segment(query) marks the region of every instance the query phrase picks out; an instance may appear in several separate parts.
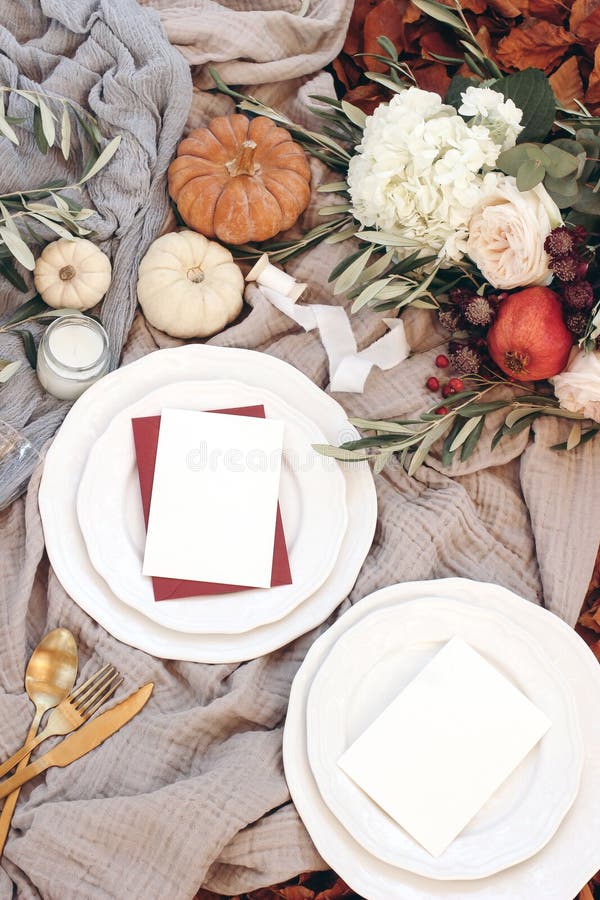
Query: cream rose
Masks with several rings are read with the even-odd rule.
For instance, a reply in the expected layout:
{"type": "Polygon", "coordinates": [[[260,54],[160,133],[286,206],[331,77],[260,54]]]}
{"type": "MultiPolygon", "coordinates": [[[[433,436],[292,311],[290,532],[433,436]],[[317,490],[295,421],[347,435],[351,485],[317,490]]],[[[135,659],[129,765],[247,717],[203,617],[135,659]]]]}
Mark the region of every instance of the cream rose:
{"type": "Polygon", "coordinates": [[[551,230],[562,223],[559,209],[541,184],[531,190],[522,192],[518,189],[514,178],[493,172],[485,175],[482,195],[470,218],[467,252],[488,282],[497,289],[509,289],[527,286],[548,284],[553,276],[548,267],[549,260],[544,248],[544,241],[551,230]]]}
{"type": "Polygon", "coordinates": [[[574,351],[564,372],[552,378],[555,394],[561,407],[572,412],[580,412],[586,417],[600,422],[600,352],[592,352],[574,351]]]}

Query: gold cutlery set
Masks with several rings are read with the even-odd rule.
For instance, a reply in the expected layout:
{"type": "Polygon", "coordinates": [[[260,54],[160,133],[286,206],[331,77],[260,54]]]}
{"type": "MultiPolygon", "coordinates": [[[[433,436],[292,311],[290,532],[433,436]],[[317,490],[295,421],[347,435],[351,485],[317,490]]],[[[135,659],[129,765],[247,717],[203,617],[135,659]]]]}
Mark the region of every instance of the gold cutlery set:
{"type": "Polygon", "coordinates": [[[26,691],[35,708],[35,714],[23,746],[0,766],[0,778],[16,767],[14,774],[0,783],[0,800],[6,798],[0,814],[0,856],[3,851],[21,785],[53,766],[64,767],[97,747],[129,721],[144,707],[153,691],[153,683],[149,682],[106,711],[91,719],[101,706],[111,698],[123,680],[115,668],[108,663],[73,691],[78,669],[77,649],[73,635],[66,628],[58,628],[46,634],[35,649],[28,663],[25,678],[26,691]],[[29,763],[30,756],[34,749],[48,737],[69,735],[51,750],[29,763]],[[48,710],[52,711],[43,730],[38,733],[43,716],[48,710]]]}

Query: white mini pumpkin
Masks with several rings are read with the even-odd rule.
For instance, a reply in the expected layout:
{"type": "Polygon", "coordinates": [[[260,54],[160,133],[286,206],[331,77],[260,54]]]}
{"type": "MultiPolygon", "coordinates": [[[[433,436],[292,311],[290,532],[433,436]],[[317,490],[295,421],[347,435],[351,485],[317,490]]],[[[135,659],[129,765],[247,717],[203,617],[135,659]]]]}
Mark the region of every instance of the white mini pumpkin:
{"type": "Polygon", "coordinates": [[[80,310],[87,310],[97,304],[107,291],[111,281],[111,264],[109,258],[91,241],[79,238],[72,239],[61,238],[46,246],[35,264],[34,275],[35,287],[45,302],[53,308],[70,308],[80,310]]]}
{"type": "Polygon", "coordinates": [[[241,272],[227,249],[188,229],[160,236],[150,247],[140,264],[137,291],[139,303],[150,324],[174,337],[181,338],[206,337],[217,333],[238,316],[242,308],[244,280],[241,272]]]}

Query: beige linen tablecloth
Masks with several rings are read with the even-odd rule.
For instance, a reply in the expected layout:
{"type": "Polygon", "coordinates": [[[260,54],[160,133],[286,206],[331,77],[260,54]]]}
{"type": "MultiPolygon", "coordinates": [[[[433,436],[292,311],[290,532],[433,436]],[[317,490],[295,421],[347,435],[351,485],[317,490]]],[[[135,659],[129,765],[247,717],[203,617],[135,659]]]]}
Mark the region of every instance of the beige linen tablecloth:
{"type": "MultiPolygon", "coordinates": [[[[29,653],[44,632],[60,624],[72,629],[79,643],[82,678],[108,660],[123,671],[127,691],[152,678],[156,693],[141,715],[104,745],[65,770],[53,770],[23,791],[2,863],[0,896],[54,900],[190,898],[200,884],[227,894],[283,880],[303,870],[324,867],[290,801],[282,769],[281,741],[290,683],[317,631],[304,636],[279,652],[241,665],[204,665],[157,660],[117,642],[86,615],[62,589],[46,560],[37,503],[38,469],[27,496],[0,515],[0,646],[1,650],[0,753],[11,753],[24,736],[32,709],[23,691],[23,674],[29,653]]],[[[380,513],[374,543],[349,599],[342,598],[339,612],[371,591],[392,582],[456,575],[503,584],[536,603],[542,603],[573,624],[582,601],[600,538],[600,523],[594,514],[600,500],[600,481],[594,474],[600,451],[594,442],[565,457],[548,449],[561,435],[560,423],[542,422],[530,440],[524,435],[490,455],[486,439],[468,464],[448,477],[434,460],[410,479],[394,461],[376,479],[380,513]]],[[[306,19],[292,16],[297,2],[220,4],[199,0],[193,5],[158,1],[166,31],[196,67],[211,58],[225,60],[221,71],[246,84],[300,76],[299,80],[253,89],[307,122],[306,95],[331,91],[329,76],[306,77],[339,50],[350,9],[350,0],[314,2],[306,19]]],[[[408,316],[410,341],[420,352],[390,372],[372,371],[364,395],[336,395],[349,414],[379,418],[416,411],[428,400],[423,385],[442,339],[425,314],[408,316]]],[[[285,359],[327,390],[327,358],[316,333],[305,334],[255,290],[250,292],[251,312],[212,344],[250,348],[285,359]]],[[[318,248],[290,265],[290,271],[311,285],[305,301],[334,302],[326,286],[329,269],[349,248],[318,248]]],[[[125,363],[157,348],[178,343],[150,330],[138,313],[123,353],[125,363]]],[[[204,94],[197,86],[189,122],[232,109],[228,99],[204,94]]],[[[386,331],[376,315],[365,311],[352,320],[360,349],[386,331]]],[[[312,207],[304,218],[305,227],[317,219],[312,207]]],[[[197,85],[205,85],[203,69],[195,72],[197,85]]],[[[325,173],[314,164],[315,182],[325,173]]]]}

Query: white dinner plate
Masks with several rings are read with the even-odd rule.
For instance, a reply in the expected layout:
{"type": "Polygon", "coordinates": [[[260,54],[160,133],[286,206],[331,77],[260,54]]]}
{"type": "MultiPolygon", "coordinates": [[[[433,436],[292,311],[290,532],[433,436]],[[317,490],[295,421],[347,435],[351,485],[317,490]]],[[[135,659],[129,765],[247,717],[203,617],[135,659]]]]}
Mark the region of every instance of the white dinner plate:
{"type": "Polygon", "coordinates": [[[558,617],[499,586],[454,578],[436,581],[407,583],[384,588],[358,602],[313,644],[293,682],[284,733],[283,753],[286,778],[295,805],[317,849],[326,862],[357,892],[369,900],[532,900],[571,900],[600,867],[600,846],[594,838],[600,827],[600,718],[597,713],[597,698],[600,694],[600,665],[580,637],[558,617]],[[538,641],[553,661],[573,695],[582,732],[585,755],[579,792],[572,806],[549,843],[530,859],[482,879],[465,881],[441,881],[422,877],[379,860],[352,838],[323,802],[310,768],[306,747],[306,700],[313,680],[328,653],[342,634],[371,612],[409,600],[431,597],[432,594],[500,612],[538,641]]]}
{"type": "Polygon", "coordinates": [[[77,515],[91,562],[119,599],[165,627],[189,633],[240,633],[283,618],[322,585],[333,569],[347,526],[344,477],[337,462],[316,452],[311,445],[327,442],[322,432],[309,420],[271,392],[230,381],[177,382],[160,388],[121,412],[93,445],[81,480],[77,500],[77,515]],[[207,410],[249,406],[263,404],[267,418],[281,419],[285,424],[280,487],[280,504],[293,582],[289,585],[155,602],[151,578],[142,574],[145,534],[131,418],[158,415],[164,407],[207,410]]]}
{"type": "Polygon", "coordinates": [[[406,602],[370,613],[339,637],[313,679],[307,702],[307,748],[311,769],[325,803],[351,835],[374,856],[396,866],[427,877],[441,879],[472,879],[485,877],[534,855],[552,836],[577,795],[583,762],[583,745],[572,693],[538,642],[504,615],[485,608],[442,598],[429,598],[406,602]],[[552,727],[441,856],[433,857],[373,801],[337,764],[338,759],[443,647],[455,635],[464,640],[499,671],[550,719],[552,727]]]}
{"type": "Polygon", "coordinates": [[[341,406],[294,367],[269,355],[253,351],[201,345],[187,345],[179,348],[157,351],[115,371],[88,389],[70,410],[47,453],[39,493],[39,503],[48,555],[54,570],[65,590],[88,614],[117,639],[159,657],[213,663],[237,662],[267,654],[320,624],[349,593],[372,543],[377,512],[374,482],[367,464],[343,465],[348,515],[348,525],[335,567],[326,582],[308,599],[283,619],[238,635],[211,634],[201,635],[178,632],[160,625],[120,601],[93,568],[79,527],[76,512],[76,497],[82,472],[93,444],[119,412],[161,386],[186,380],[234,379],[249,385],[273,391],[317,424],[329,442],[336,445],[357,436],[341,406]]]}

